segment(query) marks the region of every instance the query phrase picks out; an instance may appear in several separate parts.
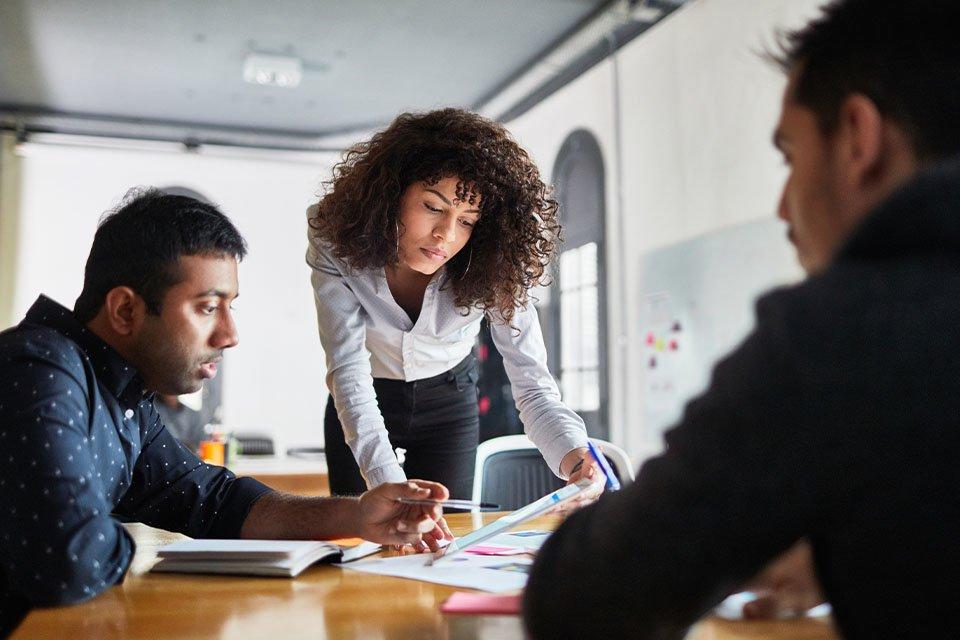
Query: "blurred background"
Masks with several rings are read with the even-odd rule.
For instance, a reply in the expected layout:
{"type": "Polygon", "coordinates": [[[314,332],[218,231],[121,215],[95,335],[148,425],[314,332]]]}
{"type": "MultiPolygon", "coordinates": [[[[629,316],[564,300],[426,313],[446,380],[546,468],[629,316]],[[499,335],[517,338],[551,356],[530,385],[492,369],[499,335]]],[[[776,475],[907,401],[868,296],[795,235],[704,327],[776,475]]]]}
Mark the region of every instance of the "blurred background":
{"type": "MultiPolygon", "coordinates": [[[[752,326],[752,305],[758,293],[801,276],[774,211],[785,171],[769,142],[785,80],[760,54],[775,42],[776,29],[795,27],[814,14],[820,0],[304,0],[208,2],[125,2],[118,0],[3,0],[0,14],[0,329],[16,324],[41,292],[72,308],[97,222],[132,187],[149,185],[208,199],[231,217],[249,242],[250,254],[240,265],[239,346],[226,354],[219,387],[183,401],[205,421],[219,422],[225,431],[265,434],[278,448],[323,446],[322,415],[327,393],[305,253],[306,207],[317,199],[342,151],[404,112],[459,105],[501,121],[533,156],[561,202],[566,241],[554,269],[556,284],[536,292],[553,371],[568,403],[584,417],[592,434],[624,447],[636,464],[661,449],[661,432],[678,419],[687,400],[706,385],[712,365],[752,326]]],[[[506,378],[488,340],[481,339],[483,432],[488,436],[520,432],[506,378]]]]}

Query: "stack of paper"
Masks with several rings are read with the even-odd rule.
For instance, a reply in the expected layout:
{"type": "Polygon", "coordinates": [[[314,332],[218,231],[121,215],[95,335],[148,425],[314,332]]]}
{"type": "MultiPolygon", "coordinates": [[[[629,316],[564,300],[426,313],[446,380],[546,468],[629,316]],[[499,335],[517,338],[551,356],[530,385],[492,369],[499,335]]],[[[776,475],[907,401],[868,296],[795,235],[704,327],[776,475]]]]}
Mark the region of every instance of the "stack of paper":
{"type": "Polygon", "coordinates": [[[370,573],[411,579],[459,587],[478,589],[498,593],[520,589],[525,586],[532,556],[549,536],[549,531],[525,530],[499,534],[489,539],[486,546],[476,545],[466,548],[466,552],[443,563],[431,564],[434,557],[430,554],[390,557],[352,564],[343,568],[370,573]]]}
{"type": "Polygon", "coordinates": [[[522,589],[525,585],[533,561],[532,555],[536,553],[549,535],[548,531],[531,530],[509,531],[557,506],[597,489],[594,485],[585,482],[566,486],[451,542],[448,546],[432,554],[384,558],[352,564],[344,568],[380,575],[391,576],[498,593],[522,589]]]}
{"type": "Polygon", "coordinates": [[[180,541],[166,546],[158,550],[159,561],[150,570],[159,572],[214,573],[294,577],[311,565],[321,560],[336,562],[346,562],[380,550],[380,546],[366,541],[350,547],[341,547],[330,542],[317,541],[205,539],[180,541]]]}

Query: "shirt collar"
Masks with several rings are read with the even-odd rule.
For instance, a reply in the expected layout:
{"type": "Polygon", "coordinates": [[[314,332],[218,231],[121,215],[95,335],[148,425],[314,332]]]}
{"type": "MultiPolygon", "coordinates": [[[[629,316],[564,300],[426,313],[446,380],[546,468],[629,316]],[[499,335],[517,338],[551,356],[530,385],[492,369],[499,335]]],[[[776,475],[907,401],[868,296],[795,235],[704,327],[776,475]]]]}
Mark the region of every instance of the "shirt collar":
{"type": "Polygon", "coordinates": [[[143,381],[135,367],[102,339],[79,322],[73,312],[46,296],[41,294],[26,314],[24,322],[47,327],[60,333],[77,344],[88,357],[99,380],[118,398],[125,394],[134,393],[139,397],[144,391],[143,381]]]}

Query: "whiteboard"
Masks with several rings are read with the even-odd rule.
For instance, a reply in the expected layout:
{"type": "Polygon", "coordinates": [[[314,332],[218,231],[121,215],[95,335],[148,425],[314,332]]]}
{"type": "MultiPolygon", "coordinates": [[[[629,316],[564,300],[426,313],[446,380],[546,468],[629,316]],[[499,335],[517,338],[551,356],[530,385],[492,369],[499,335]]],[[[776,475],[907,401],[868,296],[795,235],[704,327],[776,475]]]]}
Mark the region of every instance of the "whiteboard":
{"type": "Polygon", "coordinates": [[[803,277],[793,248],[786,239],[784,223],[771,218],[729,227],[646,253],[640,258],[640,379],[643,401],[641,441],[659,441],[663,431],[678,422],[687,401],[706,388],[712,368],[718,360],[744,339],[754,324],[754,302],[760,294],[776,286],[794,282],[803,277]]]}

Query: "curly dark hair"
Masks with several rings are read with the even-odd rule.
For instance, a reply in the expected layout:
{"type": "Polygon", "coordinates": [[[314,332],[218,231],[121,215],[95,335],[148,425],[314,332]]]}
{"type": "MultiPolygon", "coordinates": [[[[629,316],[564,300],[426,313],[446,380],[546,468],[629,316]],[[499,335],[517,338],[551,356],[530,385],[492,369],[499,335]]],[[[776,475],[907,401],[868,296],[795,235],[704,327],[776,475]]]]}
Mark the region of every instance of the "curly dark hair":
{"type": "Polygon", "coordinates": [[[423,113],[402,113],[386,129],[347,150],[341,162],[334,167],[332,180],[325,182],[326,191],[310,221],[311,233],[330,244],[336,257],[355,270],[397,265],[398,219],[401,196],[408,186],[419,181],[432,185],[447,177],[457,177],[456,197],[472,204],[480,197],[480,217],[466,246],[446,265],[457,306],[496,312],[509,324],[517,308],[527,305],[529,288],[544,282],[545,271],[562,236],[557,217],[558,205],[527,152],[522,149],[502,125],[465,110],[449,108],[423,113]]]}

